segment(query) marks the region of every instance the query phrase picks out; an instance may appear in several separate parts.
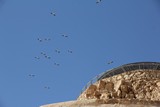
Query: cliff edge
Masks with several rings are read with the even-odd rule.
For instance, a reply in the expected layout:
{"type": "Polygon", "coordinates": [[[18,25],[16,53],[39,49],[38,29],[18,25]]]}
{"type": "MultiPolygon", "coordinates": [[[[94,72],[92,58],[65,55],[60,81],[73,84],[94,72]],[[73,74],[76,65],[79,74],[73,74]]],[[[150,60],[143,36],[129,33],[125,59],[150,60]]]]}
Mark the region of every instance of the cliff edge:
{"type": "Polygon", "coordinates": [[[160,105],[160,70],[133,70],[135,71],[126,72],[106,78],[102,79],[91,85],[80,95],[76,101],[65,102],[61,103],[53,104],[42,106],[40,107],[135,107],[135,103],[137,107],[159,107],[160,105]]]}

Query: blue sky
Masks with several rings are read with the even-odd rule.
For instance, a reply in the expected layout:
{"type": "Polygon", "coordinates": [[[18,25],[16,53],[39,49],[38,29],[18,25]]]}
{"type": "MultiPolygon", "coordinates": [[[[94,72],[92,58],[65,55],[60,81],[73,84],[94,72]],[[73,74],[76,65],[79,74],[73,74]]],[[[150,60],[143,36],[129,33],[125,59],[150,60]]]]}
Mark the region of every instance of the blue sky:
{"type": "Polygon", "coordinates": [[[0,0],[0,80],[0,107],[39,107],[40,105],[64,101],[73,100],[77,98],[81,90],[86,84],[88,81],[97,75],[109,69],[128,63],[146,61],[160,62],[160,48],[159,50],[160,42],[160,4],[159,0],[102,0],[102,2],[97,5],[95,0],[18,0],[0,0]],[[52,59],[46,59],[40,52],[45,52],[52,59]],[[50,41],[39,42],[37,38],[43,39],[50,38],[50,41]],[[114,63],[109,65],[106,63],[114,60],[114,63]],[[54,51],[57,49],[61,51],[59,54],[54,51]],[[56,16],[51,15],[50,12],[55,12],[56,16]],[[60,36],[64,34],[68,36],[67,38],[60,36]],[[54,63],[61,64],[55,67],[54,63]],[[36,75],[30,78],[30,74],[36,75]],[[72,49],[73,53],[67,51],[72,49]],[[33,58],[35,57],[40,57],[40,59],[33,58]],[[50,87],[50,89],[43,88],[45,87],[50,87]]]}

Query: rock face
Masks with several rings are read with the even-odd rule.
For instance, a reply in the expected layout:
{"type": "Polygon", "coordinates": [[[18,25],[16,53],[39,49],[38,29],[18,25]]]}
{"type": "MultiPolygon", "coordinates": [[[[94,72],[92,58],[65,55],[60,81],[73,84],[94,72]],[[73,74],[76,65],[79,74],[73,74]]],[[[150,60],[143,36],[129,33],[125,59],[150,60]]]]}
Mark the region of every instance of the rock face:
{"type": "Polygon", "coordinates": [[[135,107],[136,104],[136,107],[160,107],[160,71],[158,70],[134,70],[136,71],[131,71],[116,75],[99,81],[91,85],[80,95],[76,101],[64,102],[55,104],[51,104],[40,107],[135,107]]]}
{"type": "Polygon", "coordinates": [[[71,101],[58,103],[52,104],[41,106],[39,107],[159,107],[159,105],[157,104],[152,105],[147,103],[148,102],[142,102],[146,104],[147,105],[142,104],[138,104],[140,103],[136,101],[136,103],[132,104],[134,103],[128,103],[127,101],[123,100],[119,103],[118,104],[114,104],[119,101],[115,100],[113,100],[115,101],[111,100],[107,102],[112,104],[105,104],[105,102],[96,100],[92,100],[92,99],[90,100],[85,100],[71,101]],[[121,102],[125,102],[125,104],[120,104],[121,102]]]}
{"type": "Polygon", "coordinates": [[[97,82],[89,87],[79,96],[78,100],[86,100],[91,99],[104,100],[136,100],[141,101],[160,102],[160,71],[155,71],[151,70],[145,71],[135,70],[137,71],[132,71],[123,73],[112,77],[106,78],[97,82]]]}

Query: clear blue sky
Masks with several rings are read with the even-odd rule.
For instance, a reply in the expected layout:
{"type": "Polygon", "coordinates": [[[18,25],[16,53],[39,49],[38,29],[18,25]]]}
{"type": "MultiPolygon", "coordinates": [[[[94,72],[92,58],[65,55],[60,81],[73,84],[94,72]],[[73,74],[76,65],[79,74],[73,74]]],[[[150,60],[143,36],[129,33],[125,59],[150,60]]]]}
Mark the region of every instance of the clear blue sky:
{"type": "Polygon", "coordinates": [[[95,0],[0,0],[0,80],[0,107],[39,107],[40,105],[64,101],[73,100],[77,98],[82,88],[90,79],[103,72],[114,67],[117,67],[123,64],[142,61],[149,61],[160,62],[160,0],[102,0],[102,2],[96,5],[95,0]],[[39,42],[36,38],[51,38],[50,41],[39,42]],[[51,57],[51,59],[47,59],[39,53],[44,52],[51,57]],[[108,61],[114,61],[114,64],[107,65],[108,61]],[[61,34],[66,34],[69,38],[62,37],[61,34]],[[56,53],[55,49],[61,50],[60,54],[56,53]],[[50,12],[56,12],[56,16],[51,15],[50,12]],[[67,53],[68,49],[73,51],[73,53],[67,53]],[[54,63],[59,63],[61,66],[55,66],[54,63]],[[51,89],[45,89],[44,86],[49,86],[51,89]],[[34,77],[29,77],[30,73],[36,76],[34,77]],[[40,57],[40,59],[36,59],[33,57],[40,57]]]}

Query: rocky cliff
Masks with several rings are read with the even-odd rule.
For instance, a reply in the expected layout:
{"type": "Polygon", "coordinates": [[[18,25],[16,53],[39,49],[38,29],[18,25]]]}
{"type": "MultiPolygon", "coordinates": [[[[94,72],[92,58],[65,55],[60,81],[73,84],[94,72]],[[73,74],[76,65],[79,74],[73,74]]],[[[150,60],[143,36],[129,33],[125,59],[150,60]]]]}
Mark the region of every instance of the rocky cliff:
{"type": "Polygon", "coordinates": [[[160,105],[160,71],[158,70],[134,70],[136,71],[131,71],[127,72],[103,79],[91,85],[80,95],[76,101],[62,103],[54,104],[43,106],[41,107],[135,107],[135,103],[137,107],[159,107],[160,105]]]}
{"type": "Polygon", "coordinates": [[[78,100],[91,99],[99,99],[108,101],[111,100],[117,101],[120,100],[136,100],[141,101],[159,102],[160,100],[160,71],[146,70],[148,71],[140,70],[135,70],[137,71],[126,72],[112,77],[106,78],[97,82],[96,83],[91,85],[79,96],[78,100]]]}

